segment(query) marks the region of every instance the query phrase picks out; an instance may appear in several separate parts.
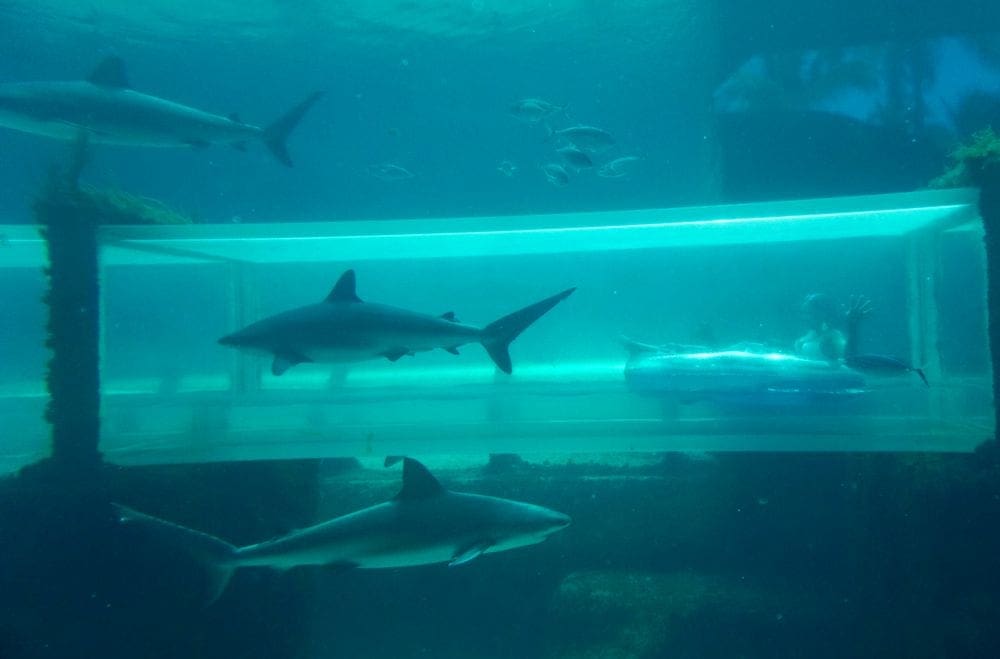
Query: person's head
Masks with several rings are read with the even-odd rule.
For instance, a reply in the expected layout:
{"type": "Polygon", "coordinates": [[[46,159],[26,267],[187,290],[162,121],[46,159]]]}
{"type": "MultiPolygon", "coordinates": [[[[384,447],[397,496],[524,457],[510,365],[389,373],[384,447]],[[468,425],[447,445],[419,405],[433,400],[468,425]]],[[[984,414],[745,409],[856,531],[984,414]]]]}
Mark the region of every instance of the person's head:
{"type": "Polygon", "coordinates": [[[825,293],[810,293],[804,299],[801,309],[805,315],[811,328],[816,329],[821,329],[825,326],[833,326],[840,320],[840,309],[832,297],[825,293]]]}

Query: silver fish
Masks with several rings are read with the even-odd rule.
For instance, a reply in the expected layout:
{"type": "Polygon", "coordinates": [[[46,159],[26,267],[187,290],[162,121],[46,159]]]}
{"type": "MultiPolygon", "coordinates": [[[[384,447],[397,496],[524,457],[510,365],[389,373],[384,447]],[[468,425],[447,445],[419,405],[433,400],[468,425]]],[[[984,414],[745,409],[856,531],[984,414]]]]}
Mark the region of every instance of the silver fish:
{"type": "Polygon", "coordinates": [[[597,175],[604,178],[622,178],[628,176],[634,164],[638,162],[641,158],[634,156],[626,156],[617,158],[602,165],[597,171],[597,175]]]}
{"type": "Polygon", "coordinates": [[[537,123],[547,118],[561,113],[565,111],[565,106],[557,106],[544,100],[536,98],[525,98],[517,101],[510,106],[509,111],[511,115],[518,119],[527,123],[537,123]]]}
{"type": "Polygon", "coordinates": [[[566,140],[582,150],[593,151],[602,151],[615,144],[616,140],[612,134],[602,129],[591,126],[578,125],[558,130],[550,130],[550,136],[566,140]]]}
{"type": "Polygon", "coordinates": [[[377,179],[385,181],[397,181],[410,179],[415,176],[412,172],[398,165],[387,163],[383,163],[369,166],[367,170],[369,175],[377,179]]]}
{"type": "Polygon", "coordinates": [[[593,162],[587,153],[574,146],[569,146],[557,149],[557,153],[570,165],[576,168],[581,169],[589,168],[593,166],[593,162]]]}
{"type": "Polygon", "coordinates": [[[557,187],[562,187],[568,185],[570,181],[570,175],[563,166],[553,163],[549,163],[542,166],[543,173],[549,183],[557,187]]]}
{"type": "Polygon", "coordinates": [[[518,170],[518,168],[515,164],[508,160],[502,160],[496,168],[499,173],[505,177],[510,178],[514,176],[518,170]]]}

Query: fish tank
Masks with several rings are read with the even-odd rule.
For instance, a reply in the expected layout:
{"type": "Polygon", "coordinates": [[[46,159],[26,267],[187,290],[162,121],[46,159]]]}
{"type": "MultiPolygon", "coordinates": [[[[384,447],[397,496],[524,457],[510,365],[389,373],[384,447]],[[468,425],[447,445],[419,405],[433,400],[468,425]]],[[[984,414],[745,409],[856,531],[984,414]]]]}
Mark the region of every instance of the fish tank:
{"type": "Polygon", "coordinates": [[[995,404],[997,196],[1000,184],[1000,10],[973,0],[895,7],[768,0],[743,7],[707,2],[557,0],[553,2],[234,2],[10,0],[0,4],[0,607],[0,659],[83,657],[410,658],[991,657],[996,646],[999,457],[995,404]]]}

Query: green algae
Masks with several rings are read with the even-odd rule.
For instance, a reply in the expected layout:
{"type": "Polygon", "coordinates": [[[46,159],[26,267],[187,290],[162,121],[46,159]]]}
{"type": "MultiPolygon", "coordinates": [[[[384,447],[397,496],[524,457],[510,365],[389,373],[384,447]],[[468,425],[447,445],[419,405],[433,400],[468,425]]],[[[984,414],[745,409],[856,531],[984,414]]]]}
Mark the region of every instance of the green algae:
{"type": "Polygon", "coordinates": [[[36,210],[57,206],[61,208],[60,214],[62,221],[71,222],[87,221],[97,225],[170,225],[193,224],[193,219],[186,215],[175,211],[157,200],[111,188],[100,188],[87,184],[72,187],[54,177],[45,188],[35,203],[36,210]]]}
{"type": "Polygon", "coordinates": [[[82,221],[95,225],[169,225],[192,224],[193,220],[190,216],[177,212],[158,200],[113,188],[103,188],[80,182],[80,178],[90,159],[90,148],[86,133],[82,133],[73,143],[64,166],[54,168],[35,201],[35,212],[41,226],[63,222],[78,223],[82,221]],[[40,217],[48,212],[47,218],[40,217]]]}
{"type": "Polygon", "coordinates": [[[157,200],[116,189],[102,189],[89,185],[82,185],[79,192],[85,201],[93,206],[102,224],[113,225],[171,225],[192,224],[193,220],[189,216],[179,213],[157,200]]]}
{"type": "Polygon", "coordinates": [[[932,181],[929,187],[938,188],[966,187],[971,185],[980,186],[986,183],[990,173],[995,167],[1000,166],[1000,138],[991,126],[975,132],[968,142],[961,144],[953,150],[949,157],[950,165],[946,172],[932,181]]]}

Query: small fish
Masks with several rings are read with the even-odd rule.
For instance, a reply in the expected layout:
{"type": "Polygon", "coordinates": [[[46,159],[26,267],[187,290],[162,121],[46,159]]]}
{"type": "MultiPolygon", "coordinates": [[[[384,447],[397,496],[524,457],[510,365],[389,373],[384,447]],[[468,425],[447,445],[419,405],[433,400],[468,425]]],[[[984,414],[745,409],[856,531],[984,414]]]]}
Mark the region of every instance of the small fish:
{"type": "Polygon", "coordinates": [[[570,165],[579,169],[589,168],[593,166],[592,160],[585,152],[574,146],[569,146],[557,149],[557,153],[570,165]]]}
{"type": "Polygon", "coordinates": [[[548,182],[557,187],[563,187],[569,184],[570,180],[569,174],[563,166],[553,163],[549,163],[542,166],[542,170],[548,182]]]}
{"type": "Polygon", "coordinates": [[[549,129],[549,136],[564,139],[580,149],[592,151],[602,151],[615,144],[616,140],[612,134],[602,129],[591,126],[578,125],[559,130],[549,129]]]}
{"type": "Polygon", "coordinates": [[[411,179],[416,175],[402,167],[393,164],[383,163],[369,166],[367,170],[368,174],[377,179],[385,181],[397,181],[411,179]]]}
{"type": "Polygon", "coordinates": [[[499,163],[496,169],[499,172],[505,177],[510,178],[514,176],[518,170],[518,168],[515,164],[508,160],[504,160],[499,163]]]}
{"type": "Polygon", "coordinates": [[[925,385],[929,387],[929,382],[923,370],[912,366],[904,361],[894,357],[875,354],[865,354],[845,357],[844,364],[854,370],[868,375],[897,376],[913,372],[918,375],[925,385]]]}
{"type": "Polygon", "coordinates": [[[597,175],[604,178],[622,178],[628,176],[633,165],[641,159],[635,156],[625,156],[610,161],[601,166],[597,171],[597,175]]]}
{"type": "Polygon", "coordinates": [[[565,106],[557,106],[541,99],[533,98],[525,98],[517,101],[510,106],[509,111],[511,115],[520,120],[532,124],[537,123],[547,118],[565,112],[565,106]]]}

